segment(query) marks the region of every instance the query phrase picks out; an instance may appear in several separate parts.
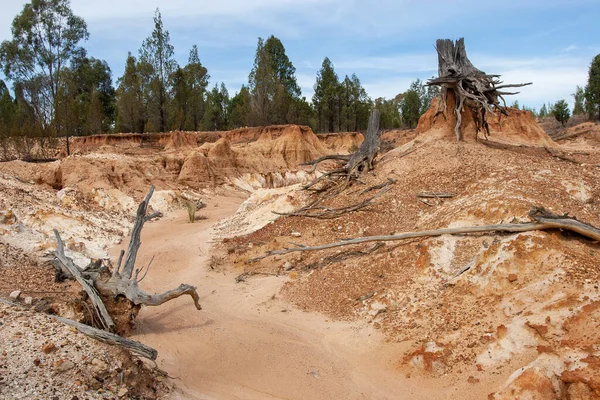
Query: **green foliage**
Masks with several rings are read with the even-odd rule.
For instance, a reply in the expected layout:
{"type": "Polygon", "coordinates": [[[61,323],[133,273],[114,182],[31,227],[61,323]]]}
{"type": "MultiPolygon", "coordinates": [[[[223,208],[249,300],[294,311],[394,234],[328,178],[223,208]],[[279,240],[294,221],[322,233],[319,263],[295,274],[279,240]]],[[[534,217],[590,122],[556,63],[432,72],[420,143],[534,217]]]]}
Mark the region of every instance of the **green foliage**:
{"type": "Polygon", "coordinates": [[[249,118],[251,110],[250,105],[251,98],[250,93],[248,87],[242,85],[240,91],[230,100],[228,108],[229,122],[231,127],[244,127],[249,125],[249,118]]]}
{"type": "Polygon", "coordinates": [[[228,129],[228,119],[227,112],[229,104],[229,95],[224,83],[221,83],[220,88],[216,83],[212,90],[208,93],[206,114],[204,115],[203,124],[204,129],[209,130],[224,130],[228,129]]]}
{"type": "Polygon", "coordinates": [[[0,47],[0,63],[7,78],[15,82],[23,82],[23,95],[34,110],[41,124],[46,128],[53,122],[57,96],[65,78],[64,70],[72,59],[83,51],[78,45],[80,41],[87,39],[89,35],[85,21],[81,18],[74,15],[71,9],[69,0],[33,0],[24,6],[22,12],[15,17],[12,24],[12,40],[3,42],[0,47]]]}
{"type": "Polygon", "coordinates": [[[293,118],[295,104],[300,95],[300,89],[296,81],[295,68],[285,53],[285,48],[279,39],[272,35],[265,41],[259,37],[253,67],[249,75],[250,107],[251,112],[249,118],[249,122],[254,125],[261,125],[291,123],[296,122],[293,118]]]}
{"type": "Polygon", "coordinates": [[[321,68],[317,74],[316,82],[314,86],[314,94],[312,100],[316,111],[319,131],[334,132],[337,118],[338,118],[338,96],[340,84],[332,62],[326,57],[323,62],[321,68]]]}
{"type": "Polygon", "coordinates": [[[585,90],[585,109],[589,118],[596,118],[600,119],[600,54],[598,54],[593,59],[589,69],[588,80],[585,90]]]}
{"type": "Polygon", "coordinates": [[[539,118],[543,118],[549,115],[549,113],[547,105],[544,103],[540,109],[538,116],[539,118]]]}
{"type": "Polygon", "coordinates": [[[206,68],[201,64],[198,53],[198,49],[195,44],[189,53],[188,63],[183,70],[183,75],[185,79],[187,94],[187,105],[185,121],[185,129],[195,131],[199,130],[206,108],[206,90],[210,76],[206,68]]]}
{"type": "Polygon", "coordinates": [[[117,116],[116,131],[125,133],[132,132],[143,133],[145,125],[144,100],[144,96],[142,82],[142,74],[138,64],[134,56],[129,53],[127,58],[125,70],[123,76],[118,80],[117,97],[117,116]]]}
{"type": "Polygon", "coordinates": [[[518,101],[516,100],[511,104],[513,105],[510,105],[511,108],[520,109],[520,106],[518,101]]]}
{"type": "Polygon", "coordinates": [[[397,129],[402,127],[402,117],[400,113],[400,100],[402,96],[397,96],[396,98],[392,99],[377,98],[374,103],[374,107],[380,111],[380,129],[397,129]]]}
{"type": "Polygon", "coordinates": [[[365,90],[362,86],[357,76],[353,74],[350,79],[347,75],[344,80],[340,85],[339,96],[339,131],[357,131],[366,128],[368,124],[369,112],[370,112],[371,102],[365,90]]]}
{"type": "Polygon", "coordinates": [[[426,86],[424,82],[418,79],[412,82],[409,88],[409,91],[413,91],[417,93],[419,100],[420,104],[419,111],[419,116],[425,113],[429,108],[433,99],[439,95],[440,91],[438,86],[426,86]]]}
{"type": "Polygon", "coordinates": [[[567,102],[564,100],[559,100],[552,108],[552,114],[558,122],[560,122],[564,127],[570,118],[570,111],[567,102]]]}
{"type": "Polygon", "coordinates": [[[140,58],[140,62],[152,67],[148,69],[149,89],[146,93],[149,110],[148,116],[153,127],[157,127],[159,131],[164,132],[167,128],[167,111],[168,93],[171,88],[171,81],[170,79],[177,68],[177,62],[173,59],[174,53],[174,48],[170,43],[170,34],[163,26],[161,14],[158,7],[155,12],[154,21],[154,29],[150,37],[145,39],[139,51],[140,58]]]}
{"type": "Polygon", "coordinates": [[[572,95],[574,99],[574,102],[573,115],[577,115],[582,114],[585,112],[585,93],[584,88],[580,87],[581,86],[576,86],[576,91],[572,95]]]}
{"type": "Polygon", "coordinates": [[[402,116],[405,123],[411,129],[416,127],[421,114],[422,106],[422,102],[418,92],[416,90],[410,89],[405,93],[401,104],[402,116]]]}

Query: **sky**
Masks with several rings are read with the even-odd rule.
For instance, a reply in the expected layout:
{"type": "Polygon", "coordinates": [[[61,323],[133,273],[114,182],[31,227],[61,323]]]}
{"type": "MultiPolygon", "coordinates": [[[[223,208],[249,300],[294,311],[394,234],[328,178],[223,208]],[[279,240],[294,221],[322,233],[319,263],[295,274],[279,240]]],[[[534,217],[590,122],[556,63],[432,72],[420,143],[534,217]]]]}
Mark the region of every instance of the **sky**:
{"type": "MultiPolygon", "coordinates": [[[[600,51],[600,0],[543,1],[529,0],[495,2],[464,0],[447,1],[427,0],[209,0],[101,0],[70,0],[73,12],[87,21],[90,38],[83,45],[93,57],[106,60],[112,69],[114,81],[122,75],[128,51],[136,55],[143,41],[153,31],[153,17],[156,7],[160,9],[165,29],[169,31],[178,64],[185,65],[192,45],[198,44],[200,59],[211,75],[211,83],[224,82],[232,96],[246,82],[253,63],[258,37],[276,36],[282,41],[288,56],[296,68],[296,75],[304,97],[311,100],[316,74],[326,56],[331,59],[339,78],[356,73],[371,98],[392,98],[408,89],[409,84],[418,78],[425,80],[437,74],[437,57],[434,47],[437,38],[464,38],[468,55],[476,67],[488,73],[501,74],[505,83],[533,82],[532,86],[522,88],[519,95],[507,97],[508,103],[518,100],[520,104],[539,109],[543,103],[565,99],[571,104],[576,85],[585,86],[590,62],[600,51]]],[[[27,2],[16,0],[0,0],[0,41],[11,39],[11,22],[27,2]]]]}

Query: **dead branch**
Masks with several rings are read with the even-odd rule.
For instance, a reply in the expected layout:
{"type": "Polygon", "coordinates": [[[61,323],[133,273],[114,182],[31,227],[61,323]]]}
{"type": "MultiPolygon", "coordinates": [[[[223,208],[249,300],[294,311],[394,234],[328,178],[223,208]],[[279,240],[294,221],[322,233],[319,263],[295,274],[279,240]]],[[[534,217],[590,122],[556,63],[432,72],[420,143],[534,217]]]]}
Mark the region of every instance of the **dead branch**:
{"type": "Polygon", "coordinates": [[[128,248],[126,254],[123,270],[119,273],[113,274],[109,280],[105,282],[101,281],[96,282],[98,289],[106,295],[116,296],[123,295],[135,305],[157,306],[183,295],[190,295],[194,302],[196,309],[201,310],[201,306],[199,303],[199,297],[194,286],[182,284],[177,288],[173,289],[162,294],[151,295],[141,290],[138,285],[138,279],[139,270],[134,276],[133,272],[138,250],[141,245],[141,232],[145,222],[149,221],[155,214],[147,216],[147,209],[155,187],[151,186],[147,195],[138,207],[136,218],[131,234],[128,248]]]}
{"type": "Polygon", "coordinates": [[[437,198],[435,199],[444,198],[451,198],[456,197],[456,194],[447,192],[438,192],[440,193],[432,192],[423,192],[425,193],[420,193],[416,194],[417,199],[418,198],[437,198]]]}
{"type": "Polygon", "coordinates": [[[54,252],[58,260],[81,285],[88,295],[101,322],[104,329],[111,331],[114,329],[115,325],[100,296],[94,285],[84,278],[78,267],[75,266],[72,260],[65,255],[64,250],[64,244],[57,230],[54,228],[54,232],[57,242],[57,250],[54,252]]]}
{"type": "Polygon", "coordinates": [[[344,214],[355,211],[358,211],[364,208],[375,204],[374,201],[389,190],[389,188],[384,188],[375,195],[356,204],[351,205],[338,208],[330,208],[322,206],[312,206],[308,208],[288,213],[283,213],[272,211],[275,214],[285,216],[298,216],[322,219],[331,219],[336,218],[344,214]]]}
{"type": "Polygon", "coordinates": [[[529,215],[534,222],[518,224],[499,224],[480,226],[476,226],[453,228],[446,228],[435,230],[401,233],[397,235],[371,236],[367,237],[351,239],[338,242],[315,246],[306,246],[269,251],[263,256],[249,260],[249,262],[254,262],[271,256],[288,254],[292,252],[309,251],[315,251],[370,242],[407,240],[406,239],[425,237],[434,237],[449,234],[453,235],[458,234],[484,233],[487,232],[510,232],[514,233],[538,230],[559,229],[569,230],[596,241],[600,241],[600,230],[592,225],[586,224],[565,215],[559,216],[551,213],[542,208],[535,208],[530,211],[529,215]]]}
{"type": "Polygon", "coordinates": [[[48,316],[65,324],[74,327],[80,332],[88,336],[105,343],[122,347],[133,353],[151,360],[156,360],[158,354],[156,350],[139,342],[102,330],[65,318],[59,316],[49,315],[48,316]]]}
{"type": "Polygon", "coordinates": [[[375,185],[365,189],[358,194],[361,195],[373,190],[379,190],[384,188],[387,186],[397,183],[397,180],[396,180],[392,178],[387,178],[387,181],[377,185],[375,185]]]}

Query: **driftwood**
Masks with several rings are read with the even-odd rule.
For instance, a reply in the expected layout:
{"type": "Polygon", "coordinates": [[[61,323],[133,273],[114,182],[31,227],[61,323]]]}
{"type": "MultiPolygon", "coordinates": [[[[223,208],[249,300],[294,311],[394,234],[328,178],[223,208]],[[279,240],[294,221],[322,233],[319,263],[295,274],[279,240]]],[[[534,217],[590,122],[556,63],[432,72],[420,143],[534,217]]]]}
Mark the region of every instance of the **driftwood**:
{"type": "Polygon", "coordinates": [[[123,295],[135,305],[158,306],[168,301],[187,294],[191,296],[194,302],[196,309],[201,310],[201,306],[199,303],[199,297],[194,286],[183,284],[176,288],[161,294],[151,295],[144,292],[138,286],[140,273],[143,271],[143,267],[134,270],[137,253],[141,244],[140,236],[144,223],[155,217],[156,213],[147,217],[147,208],[151,197],[154,191],[153,185],[145,198],[138,207],[135,223],[131,233],[129,245],[126,253],[122,270],[120,270],[120,263],[118,263],[109,280],[105,282],[101,281],[96,282],[99,290],[103,293],[115,297],[123,295]]]}
{"type": "Polygon", "coordinates": [[[80,332],[95,339],[112,345],[116,345],[124,348],[135,354],[152,360],[156,360],[158,354],[156,350],[139,342],[102,330],[65,318],[52,315],[48,316],[74,328],[75,328],[80,332]]]}
{"type": "Polygon", "coordinates": [[[427,85],[436,85],[441,87],[440,94],[441,100],[436,111],[436,116],[441,113],[446,117],[447,101],[448,92],[453,92],[455,104],[454,111],[457,117],[457,122],[455,126],[455,133],[458,143],[463,139],[460,130],[463,114],[465,105],[472,111],[478,133],[482,128],[486,136],[490,134],[487,119],[489,113],[493,115],[495,110],[503,114],[508,115],[505,101],[503,96],[516,94],[519,92],[510,92],[501,89],[523,87],[532,83],[510,84],[504,84],[498,79],[500,75],[489,75],[475,67],[470,61],[467,56],[463,37],[455,42],[449,39],[438,39],[436,43],[436,50],[438,54],[438,77],[428,81],[427,85]]]}
{"type": "Polygon", "coordinates": [[[524,232],[538,230],[561,229],[572,231],[595,241],[600,241],[600,229],[584,223],[566,215],[561,216],[550,213],[543,208],[533,208],[528,215],[532,218],[533,222],[517,224],[496,224],[492,225],[452,228],[404,233],[395,235],[372,236],[352,239],[326,244],[315,246],[296,245],[299,247],[269,251],[263,256],[249,260],[249,262],[257,261],[271,256],[288,254],[292,252],[315,251],[370,242],[393,241],[424,237],[434,237],[449,234],[464,234],[494,232],[524,232]]]}
{"type": "Polygon", "coordinates": [[[125,297],[133,306],[138,308],[143,305],[148,306],[157,306],[183,295],[191,295],[196,309],[201,310],[198,294],[194,286],[183,284],[176,288],[161,294],[148,294],[139,288],[139,282],[145,277],[152,262],[150,262],[143,274],[144,267],[135,269],[136,258],[141,242],[140,235],[145,222],[157,217],[161,213],[147,214],[148,205],[155,188],[151,187],[145,198],[138,207],[136,218],[131,234],[127,252],[121,251],[116,267],[111,274],[105,266],[99,271],[95,269],[87,270],[79,270],[64,253],[64,245],[58,232],[55,230],[57,242],[56,258],[62,269],[67,271],[81,284],[88,295],[100,319],[102,328],[109,331],[115,331],[115,325],[102,299],[116,299],[121,296],[125,297]]]}

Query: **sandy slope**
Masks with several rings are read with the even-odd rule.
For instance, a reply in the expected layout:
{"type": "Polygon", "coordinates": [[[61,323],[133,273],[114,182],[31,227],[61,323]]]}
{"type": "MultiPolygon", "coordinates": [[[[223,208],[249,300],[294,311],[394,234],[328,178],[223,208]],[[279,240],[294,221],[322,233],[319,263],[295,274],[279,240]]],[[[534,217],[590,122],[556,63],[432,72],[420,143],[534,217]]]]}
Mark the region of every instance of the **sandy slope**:
{"type": "MultiPolygon", "coordinates": [[[[450,398],[453,393],[465,399],[465,390],[456,387],[456,380],[450,376],[438,378],[435,382],[411,379],[396,369],[401,353],[406,350],[405,345],[385,343],[381,335],[365,323],[332,322],[320,314],[305,312],[294,308],[276,296],[287,277],[256,277],[245,283],[236,284],[234,278],[238,274],[221,265],[212,270],[208,267],[212,233],[211,225],[220,218],[233,214],[241,200],[220,197],[208,200],[208,208],[202,212],[210,218],[190,225],[183,212],[178,212],[155,223],[148,224],[143,233],[139,263],[146,264],[154,254],[153,268],[142,284],[150,291],[162,291],[184,282],[198,285],[204,311],[196,312],[188,298],[179,299],[157,308],[144,308],[137,319],[138,328],[134,338],[156,348],[159,352],[159,366],[178,379],[186,391],[179,398],[222,399],[403,399],[450,398]]],[[[474,398],[485,397],[486,393],[474,393],[474,398]]]]}

